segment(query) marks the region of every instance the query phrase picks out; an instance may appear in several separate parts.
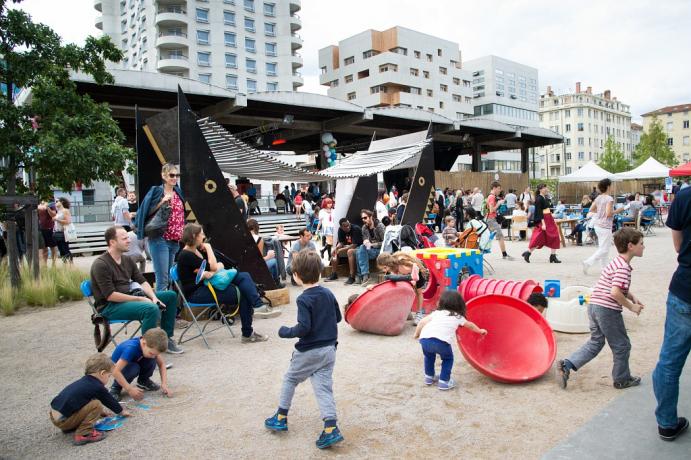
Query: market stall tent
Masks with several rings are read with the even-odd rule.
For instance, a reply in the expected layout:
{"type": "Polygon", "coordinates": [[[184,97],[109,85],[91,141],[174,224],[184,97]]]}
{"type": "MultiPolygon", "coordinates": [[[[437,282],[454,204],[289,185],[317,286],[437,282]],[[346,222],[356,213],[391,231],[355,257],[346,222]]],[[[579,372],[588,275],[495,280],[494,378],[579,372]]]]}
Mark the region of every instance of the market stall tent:
{"type": "Polygon", "coordinates": [[[594,161],[590,161],[573,173],[559,177],[559,182],[596,182],[606,178],[613,180],[616,180],[616,176],[597,165],[594,161]]]}
{"type": "Polygon", "coordinates": [[[684,176],[691,176],[691,162],[689,162],[685,164],[669,170],[669,176],[675,177],[684,176]]]}
{"type": "Polygon", "coordinates": [[[669,168],[650,156],[649,158],[640,165],[632,170],[616,174],[616,177],[620,180],[651,179],[654,178],[664,178],[669,176],[669,168]]]}

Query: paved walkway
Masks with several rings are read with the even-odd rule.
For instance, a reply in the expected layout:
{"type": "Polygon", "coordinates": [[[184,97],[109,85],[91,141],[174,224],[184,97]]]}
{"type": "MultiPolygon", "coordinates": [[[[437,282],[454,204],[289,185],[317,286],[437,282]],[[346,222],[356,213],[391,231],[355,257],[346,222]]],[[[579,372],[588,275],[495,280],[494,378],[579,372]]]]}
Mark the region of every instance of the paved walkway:
{"type": "MultiPolygon", "coordinates": [[[[647,375],[643,379],[641,386],[623,391],[622,395],[609,404],[597,415],[544,456],[544,460],[593,458],[602,459],[686,459],[691,458],[691,429],[672,442],[662,441],[657,434],[657,427],[654,415],[656,403],[653,392],[651,376],[647,375]]],[[[679,415],[691,419],[691,371],[688,362],[685,371],[682,375],[680,387],[679,415]]],[[[568,406],[554,409],[568,411],[568,406]]]]}

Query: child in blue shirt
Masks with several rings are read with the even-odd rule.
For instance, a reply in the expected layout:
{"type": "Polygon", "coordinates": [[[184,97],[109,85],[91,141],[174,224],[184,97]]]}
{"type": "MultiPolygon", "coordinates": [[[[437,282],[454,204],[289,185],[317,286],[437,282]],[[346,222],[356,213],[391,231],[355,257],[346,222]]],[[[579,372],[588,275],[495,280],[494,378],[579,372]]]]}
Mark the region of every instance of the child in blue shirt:
{"type": "Polygon", "coordinates": [[[105,438],[105,434],[94,429],[95,422],[103,415],[107,415],[104,411],[104,406],[114,413],[126,416],[130,415],[108,392],[105,386],[110,379],[113,367],[113,363],[109,357],[101,352],[89,357],[86,363],[84,376],[66,387],[51,401],[49,415],[53,424],[64,432],[75,431],[73,444],[80,445],[100,441],[105,438]]]}
{"type": "Polygon", "coordinates": [[[112,355],[112,360],[115,364],[113,371],[114,381],[109,392],[119,402],[123,388],[135,401],[143,398],[143,391],[156,391],[160,389],[168,396],[173,396],[167,385],[167,375],[165,363],[160,355],[167,350],[168,340],[167,333],[160,328],[153,328],[146,331],[141,337],[129,339],[117,345],[112,355]],[[151,380],[154,370],[158,364],[161,381],[160,386],[151,380]],[[129,384],[137,377],[136,387],[129,384]]]}
{"type": "Polygon", "coordinates": [[[297,284],[304,287],[303,293],[297,298],[298,314],[298,323],[292,327],[282,326],[279,330],[279,336],[283,338],[299,337],[288,370],[285,374],[277,412],[271,417],[265,420],[265,427],[274,431],[287,431],[287,417],[296,387],[308,378],[311,379],[324,424],[324,428],[316,443],[317,447],[322,449],[344,440],[337,426],[337,416],[332,387],[332,375],[334,367],[338,333],[337,324],[342,319],[337,301],[331,291],[317,284],[322,270],[321,257],[313,250],[303,250],[293,257],[292,268],[293,276],[297,284]]]}

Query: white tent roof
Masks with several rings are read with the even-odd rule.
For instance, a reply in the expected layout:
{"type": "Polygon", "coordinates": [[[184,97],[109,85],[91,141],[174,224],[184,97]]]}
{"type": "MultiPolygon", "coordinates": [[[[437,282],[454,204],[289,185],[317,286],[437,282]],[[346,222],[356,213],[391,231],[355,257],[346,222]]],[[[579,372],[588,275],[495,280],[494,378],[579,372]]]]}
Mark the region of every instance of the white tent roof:
{"type": "Polygon", "coordinates": [[[613,180],[617,179],[615,175],[605,170],[592,161],[589,162],[573,173],[559,177],[559,182],[593,182],[608,178],[613,180]]]}
{"type": "Polygon", "coordinates": [[[650,157],[640,165],[632,170],[616,174],[616,177],[621,180],[634,179],[661,178],[669,177],[669,168],[662,164],[654,158],[650,157]]]}

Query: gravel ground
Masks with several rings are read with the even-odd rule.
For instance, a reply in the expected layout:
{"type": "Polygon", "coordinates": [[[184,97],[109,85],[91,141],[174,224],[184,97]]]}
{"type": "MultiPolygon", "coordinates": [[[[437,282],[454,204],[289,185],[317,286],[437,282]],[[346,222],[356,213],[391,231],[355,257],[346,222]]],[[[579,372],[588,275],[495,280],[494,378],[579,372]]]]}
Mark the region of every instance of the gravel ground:
{"type": "MultiPolygon", "coordinates": [[[[67,384],[81,376],[85,359],[94,351],[88,304],[76,301],[51,309],[23,309],[12,317],[0,318],[0,385],[6,398],[0,409],[0,458],[119,458],[128,457],[171,458],[255,458],[264,457],[301,458],[413,458],[459,454],[466,458],[537,458],[594,415],[620,392],[611,387],[611,354],[608,348],[573,377],[566,392],[555,385],[552,371],[537,381],[519,385],[496,384],[467,365],[457,348],[453,376],[459,387],[446,393],[422,385],[422,354],[413,338],[412,322],[399,337],[384,337],[360,333],[341,323],[335,376],[335,394],[345,442],[324,453],[313,445],[322,427],[310,384],[299,386],[290,415],[290,432],[278,435],[265,431],[262,421],[275,411],[283,373],[288,365],[294,341],[277,338],[279,325],[295,323],[296,311],[294,300],[301,290],[291,286],[291,302],[280,317],[254,322],[257,331],[271,335],[268,342],[244,345],[221,329],[210,336],[211,350],[207,350],[199,339],[185,345],[184,355],[164,357],[175,364],[168,377],[175,395],[171,399],[155,394],[148,397],[149,410],[134,408],[134,416],[101,443],[73,448],[71,438],[52,426],[47,415],[50,400],[67,384]]],[[[676,265],[669,229],[656,229],[657,236],[647,238],[644,258],[633,261],[633,291],[648,306],[640,317],[624,313],[632,343],[631,368],[636,374],[645,376],[642,385],[653,389],[648,375],[654,366],[661,341],[667,285],[676,265]]],[[[561,265],[547,264],[548,250],[537,251],[528,265],[518,257],[528,244],[514,241],[507,246],[516,261],[501,261],[496,252],[488,258],[496,268],[495,279],[561,279],[563,284],[594,284],[598,274],[582,275],[579,262],[593,252],[595,248],[570,246],[560,251],[561,265]]],[[[584,342],[588,335],[557,334],[559,357],[569,354],[584,342]]],[[[348,296],[363,289],[326,282],[343,306],[348,296]]],[[[93,258],[79,258],[76,263],[87,268],[93,258]]]]}

